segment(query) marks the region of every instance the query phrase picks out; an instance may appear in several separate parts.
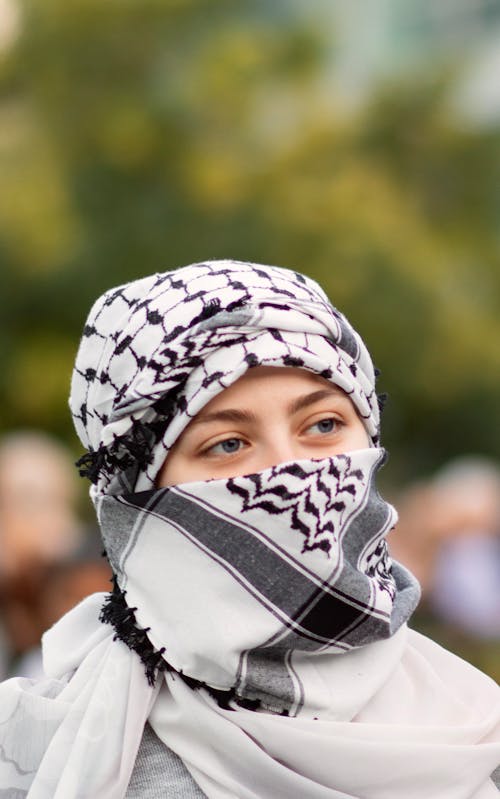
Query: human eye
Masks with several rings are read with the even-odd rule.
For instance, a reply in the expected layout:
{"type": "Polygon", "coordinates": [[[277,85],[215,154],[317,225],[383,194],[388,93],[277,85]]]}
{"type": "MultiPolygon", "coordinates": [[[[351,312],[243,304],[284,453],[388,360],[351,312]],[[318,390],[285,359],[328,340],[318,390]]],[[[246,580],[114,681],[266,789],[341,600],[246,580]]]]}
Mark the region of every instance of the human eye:
{"type": "Polygon", "coordinates": [[[245,445],[242,439],[235,437],[229,437],[209,446],[204,450],[204,454],[209,456],[212,455],[218,456],[231,455],[240,451],[245,445]]]}
{"type": "Polygon", "coordinates": [[[324,435],[330,434],[338,431],[341,426],[340,420],[332,416],[326,416],[319,419],[307,427],[306,434],[313,435],[319,434],[324,435]]]}

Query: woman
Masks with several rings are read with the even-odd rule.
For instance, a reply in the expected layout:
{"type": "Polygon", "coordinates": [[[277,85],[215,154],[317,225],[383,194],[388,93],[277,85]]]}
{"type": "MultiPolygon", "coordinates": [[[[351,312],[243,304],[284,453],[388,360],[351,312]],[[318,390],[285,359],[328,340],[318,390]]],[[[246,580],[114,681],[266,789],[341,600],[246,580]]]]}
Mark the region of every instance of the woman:
{"type": "Polygon", "coordinates": [[[385,456],[379,445],[379,413],[372,362],[362,340],[312,280],[287,270],[230,261],[198,264],[119,287],[97,300],[87,321],[74,372],[70,402],[77,430],[88,452],[79,465],[92,482],[91,491],[115,580],[110,596],[92,595],[44,636],[45,683],[10,681],[0,690],[1,780],[10,798],[227,797],[273,799],[280,797],[391,799],[487,799],[499,793],[491,776],[500,763],[500,708],[498,687],[486,676],[405,626],[418,601],[419,587],[410,573],[389,558],[384,537],[396,522],[395,511],[377,493],[373,479],[385,456]]]}

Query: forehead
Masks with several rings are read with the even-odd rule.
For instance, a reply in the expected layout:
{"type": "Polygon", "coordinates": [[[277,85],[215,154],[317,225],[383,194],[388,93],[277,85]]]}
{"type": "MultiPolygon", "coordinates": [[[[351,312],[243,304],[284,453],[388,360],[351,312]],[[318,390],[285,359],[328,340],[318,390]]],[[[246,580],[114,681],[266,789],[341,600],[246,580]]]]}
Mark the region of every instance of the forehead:
{"type": "Polygon", "coordinates": [[[304,369],[292,367],[278,367],[258,366],[250,369],[241,377],[228,387],[214,397],[199,413],[200,417],[226,407],[242,404],[248,405],[259,404],[269,396],[276,402],[276,398],[284,401],[321,390],[328,390],[332,395],[337,394],[347,399],[345,392],[339,387],[315,373],[304,369]]]}

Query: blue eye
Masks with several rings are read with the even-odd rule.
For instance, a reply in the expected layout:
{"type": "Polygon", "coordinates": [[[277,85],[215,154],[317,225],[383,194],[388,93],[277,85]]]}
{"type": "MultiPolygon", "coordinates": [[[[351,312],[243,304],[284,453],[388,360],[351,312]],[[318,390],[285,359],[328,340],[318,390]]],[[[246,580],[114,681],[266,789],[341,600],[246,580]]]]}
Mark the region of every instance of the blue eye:
{"type": "Polygon", "coordinates": [[[236,452],[240,449],[242,445],[242,440],[235,438],[230,438],[220,442],[212,447],[210,451],[217,453],[232,454],[236,452]]]}
{"type": "Polygon", "coordinates": [[[336,424],[336,421],[332,418],[326,418],[321,420],[320,420],[313,425],[312,424],[312,428],[316,428],[319,432],[324,434],[329,433],[333,431],[336,424]]]}

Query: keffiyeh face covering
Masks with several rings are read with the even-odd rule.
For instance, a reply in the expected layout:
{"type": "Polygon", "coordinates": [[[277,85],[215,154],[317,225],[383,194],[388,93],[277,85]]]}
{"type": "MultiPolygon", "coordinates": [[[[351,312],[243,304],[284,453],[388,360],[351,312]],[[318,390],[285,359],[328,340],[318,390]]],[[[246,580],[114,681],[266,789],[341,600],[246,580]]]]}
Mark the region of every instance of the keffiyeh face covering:
{"type": "MultiPolygon", "coordinates": [[[[256,701],[258,707],[288,715],[311,711],[308,680],[312,655],[340,653],[392,635],[409,615],[418,593],[414,582],[402,568],[389,564],[384,537],[395,521],[392,509],[379,496],[374,487],[374,476],[382,454],[375,448],[319,461],[301,461],[275,466],[257,474],[225,480],[199,482],[119,497],[104,497],[98,507],[107,551],[120,586],[126,591],[127,606],[135,608],[135,621],[173,669],[238,699],[256,701]]],[[[112,601],[105,612],[125,642],[129,633],[112,601]]]]}
{"type": "MultiPolygon", "coordinates": [[[[280,796],[319,799],[491,799],[498,795],[490,776],[500,761],[500,720],[498,690],[490,680],[404,625],[418,600],[418,584],[404,568],[389,558],[385,538],[396,519],[395,511],[377,492],[374,478],[385,457],[379,446],[379,415],[372,362],[362,340],[312,280],[284,269],[220,260],[157,275],[108,291],[91,309],[76,362],[70,403],[79,436],[88,451],[80,466],[93,482],[91,491],[116,584],[109,598],[95,594],[66,616],[44,638],[44,664],[50,679],[39,687],[16,681],[0,692],[0,786],[31,799],[124,799],[146,720],[163,743],[181,758],[203,793],[211,799],[275,799],[280,796]],[[193,417],[215,396],[256,365],[303,368],[337,384],[348,395],[367,429],[368,447],[327,458],[280,463],[255,474],[156,488],[156,478],[171,448],[193,417]]],[[[158,789],[169,792],[160,775],[158,789]]]]}

